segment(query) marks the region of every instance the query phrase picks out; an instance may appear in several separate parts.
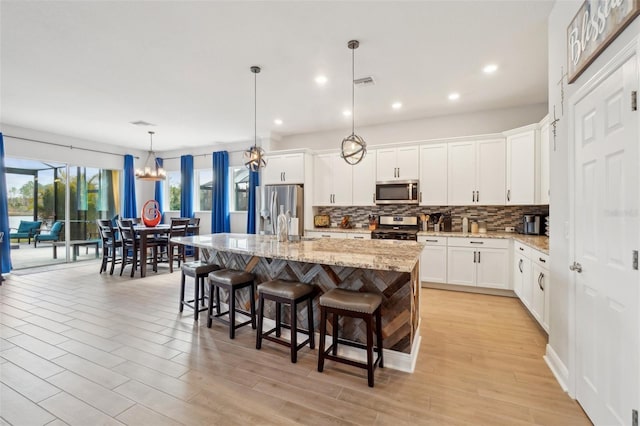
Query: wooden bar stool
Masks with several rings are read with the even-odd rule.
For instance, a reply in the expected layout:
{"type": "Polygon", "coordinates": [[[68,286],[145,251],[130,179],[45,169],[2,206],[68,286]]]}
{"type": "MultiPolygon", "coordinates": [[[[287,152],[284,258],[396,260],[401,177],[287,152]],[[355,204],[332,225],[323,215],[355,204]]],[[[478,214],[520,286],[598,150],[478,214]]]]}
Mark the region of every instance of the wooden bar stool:
{"type": "Polygon", "coordinates": [[[255,299],[254,278],[253,274],[243,271],[227,269],[223,269],[209,273],[208,277],[210,286],[209,289],[209,298],[207,327],[211,328],[213,318],[229,325],[229,335],[230,339],[234,339],[236,329],[251,323],[252,328],[256,330],[255,313],[255,299]],[[236,308],[236,291],[248,287],[250,291],[250,312],[236,308]],[[229,295],[228,306],[228,310],[221,313],[220,296],[220,288],[227,290],[229,295]],[[250,316],[249,320],[236,325],[235,313],[237,312],[250,316]],[[213,313],[213,306],[214,292],[215,290],[216,308],[216,314],[213,313]],[[229,313],[229,321],[220,317],[229,313]]]}
{"type": "Polygon", "coordinates": [[[210,272],[220,269],[218,265],[196,261],[194,262],[184,263],[182,266],[180,300],[180,312],[182,312],[185,305],[193,309],[194,309],[194,320],[198,321],[199,312],[208,309],[205,305],[205,299],[207,298],[205,294],[205,279],[210,272]],[[194,299],[185,301],[185,276],[193,277],[195,281],[194,286],[194,299]],[[201,307],[198,307],[198,302],[201,302],[201,307]]]}
{"type": "Polygon", "coordinates": [[[315,349],[314,338],[314,332],[312,300],[316,292],[315,286],[298,282],[279,280],[274,280],[263,283],[258,286],[259,299],[258,312],[258,326],[256,344],[256,349],[261,349],[262,341],[263,338],[291,348],[291,363],[297,363],[297,352],[308,343],[311,349],[315,349]],[[268,331],[263,333],[264,303],[265,300],[273,300],[276,304],[276,324],[274,328],[268,331]],[[308,330],[298,330],[297,323],[297,309],[298,305],[307,300],[308,330]],[[290,325],[282,324],[281,319],[281,306],[283,303],[291,305],[290,325]],[[290,341],[280,339],[282,327],[291,329],[291,336],[290,341]],[[308,335],[308,338],[303,342],[297,345],[297,331],[308,335]],[[275,331],[276,337],[271,336],[275,331]]]}
{"type": "Polygon", "coordinates": [[[368,374],[368,387],[374,387],[374,370],[377,365],[383,369],[383,345],[381,321],[381,305],[382,297],[378,294],[354,291],[336,288],[329,291],[321,296],[319,301],[321,313],[318,371],[322,373],[324,366],[324,360],[327,359],[353,366],[366,369],[368,374]],[[366,326],[367,341],[365,345],[338,338],[338,316],[345,316],[364,319],[366,326]],[[363,363],[346,358],[337,355],[338,343],[366,350],[367,362],[363,363]],[[328,313],[332,315],[332,343],[325,352],[326,323],[328,313]],[[377,348],[378,356],[374,362],[373,358],[374,347],[373,342],[373,319],[375,315],[376,320],[377,348]]]}

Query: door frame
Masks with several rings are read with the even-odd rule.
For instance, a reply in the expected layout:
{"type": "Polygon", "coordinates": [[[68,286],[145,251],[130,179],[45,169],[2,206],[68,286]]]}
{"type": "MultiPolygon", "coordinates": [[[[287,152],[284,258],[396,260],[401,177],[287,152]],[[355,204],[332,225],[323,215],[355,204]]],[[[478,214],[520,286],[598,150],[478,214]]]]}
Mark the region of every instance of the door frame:
{"type": "MultiPolygon", "coordinates": [[[[575,243],[575,217],[576,213],[575,204],[575,190],[576,186],[575,177],[575,123],[573,119],[575,111],[575,105],[588,95],[616,70],[635,55],[636,67],[640,79],[640,35],[635,37],[621,49],[569,98],[568,103],[568,138],[569,208],[569,262],[573,261],[576,252],[575,243]]],[[[577,317],[576,302],[577,296],[576,277],[574,273],[570,273],[567,280],[568,286],[568,347],[569,351],[567,392],[572,398],[576,399],[578,377],[577,372],[577,340],[576,329],[577,317]]],[[[640,118],[638,124],[638,131],[640,135],[640,118]]]]}

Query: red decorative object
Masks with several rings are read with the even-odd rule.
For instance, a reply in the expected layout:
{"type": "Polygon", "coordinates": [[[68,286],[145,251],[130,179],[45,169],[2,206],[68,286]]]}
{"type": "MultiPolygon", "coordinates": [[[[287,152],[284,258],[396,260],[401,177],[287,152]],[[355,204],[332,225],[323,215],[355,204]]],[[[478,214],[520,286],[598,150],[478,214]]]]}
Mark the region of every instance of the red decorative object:
{"type": "Polygon", "coordinates": [[[154,227],[158,225],[162,219],[162,215],[160,211],[159,203],[155,200],[149,200],[144,204],[141,215],[142,219],[145,226],[150,227],[154,227]]]}

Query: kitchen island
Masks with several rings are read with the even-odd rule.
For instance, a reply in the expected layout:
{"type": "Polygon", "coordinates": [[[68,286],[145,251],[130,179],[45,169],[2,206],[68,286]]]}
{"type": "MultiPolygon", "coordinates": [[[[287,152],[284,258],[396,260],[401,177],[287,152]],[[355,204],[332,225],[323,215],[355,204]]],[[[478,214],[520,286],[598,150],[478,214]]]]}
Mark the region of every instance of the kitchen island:
{"type": "MultiPolygon", "coordinates": [[[[228,268],[248,271],[255,275],[257,284],[274,279],[291,280],[316,285],[321,293],[337,287],[378,293],[383,297],[382,314],[385,357],[385,366],[412,372],[416,360],[419,344],[419,288],[419,259],[424,244],[414,242],[387,240],[362,241],[321,239],[305,239],[301,241],[280,243],[274,236],[239,234],[214,234],[172,238],[174,242],[201,248],[201,260],[228,268]]],[[[342,328],[347,338],[363,343],[365,339],[364,324],[356,320],[345,318],[342,328]]],[[[319,310],[316,297],[314,304],[314,324],[319,325],[319,310]]],[[[305,324],[307,312],[305,308],[298,313],[300,324],[305,324]]],[[[267,318],[275,318],[274,312],[265,308],[267,318]]],[[[240,299],[240,303],[246,307],[249,301],[240,299]]]]}

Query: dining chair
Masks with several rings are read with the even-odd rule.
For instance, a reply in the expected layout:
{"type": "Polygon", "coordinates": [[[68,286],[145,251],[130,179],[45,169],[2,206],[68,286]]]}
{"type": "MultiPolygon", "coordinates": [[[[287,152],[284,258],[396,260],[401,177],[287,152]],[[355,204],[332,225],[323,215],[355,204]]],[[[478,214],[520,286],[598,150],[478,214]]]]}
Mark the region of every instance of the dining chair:
{"type": "Polygon", "coordinates": [[[170,230],[168,234],[158,238],[158,242],[160,249],[164,248],[166,251],[166,260],[169,264],[170,272],[173,273],[173,264],[176,259],[178,262],[178,267],[181,267],[181,262],[185,262],[185,254],[184,245],[171,242],[171,238],[176,237],[182,237],[186,235],[187,227],[189,224],[189,218],[171,218],[170,230]],[[177,254],[175,250],[175,249],[177,249],[177,254]]]}
{"type": "Polygon", "coordinates": [[[118,238],[110,220],[103,220],[99,219],[96,220],[102,243],[102,261],[100,270],[100,274],[107,269],[107,264],[110,260],[111,264],[109,275],[113,275],[115,265],[122,262],[122,241],[118,238]]]}
{"type": "Polygon", "coordinates": [[[117,222],[121,237],[122,249],[122,255],[120,276],[122,276],[124,269],[126,265],[132,265],[130,277],[133,277],[138,265],[138,259],[140,248],[139,242],[134,229],[132,219],[119,219],[117,222]]]}

